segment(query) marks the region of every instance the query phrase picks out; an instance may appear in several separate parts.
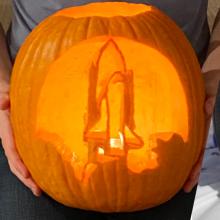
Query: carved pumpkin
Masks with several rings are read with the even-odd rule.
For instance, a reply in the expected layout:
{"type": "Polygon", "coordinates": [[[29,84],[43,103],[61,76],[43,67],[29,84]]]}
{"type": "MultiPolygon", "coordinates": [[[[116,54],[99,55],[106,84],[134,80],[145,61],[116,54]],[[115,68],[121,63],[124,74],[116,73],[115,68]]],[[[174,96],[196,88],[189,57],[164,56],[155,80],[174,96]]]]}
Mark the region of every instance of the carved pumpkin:
{"type": "Polygon", "coordinates": [[[153,7],[140,4],[118,3],[93,3],[87,5],[65,9],[56,13],[45,20],[29,35],[19,52],[13,70],[11,86],[11,117],[17,148],[23,160],[33,177],[43,190],[56,200],[68,206],[105,212],[131,211],[144,209],[158,205],[168,200],[181,189],[202,148],[204,140],[204,115],[203,111],[204,91],[199,65],[192,48],[179,28],[165,15],[153,7]]]}

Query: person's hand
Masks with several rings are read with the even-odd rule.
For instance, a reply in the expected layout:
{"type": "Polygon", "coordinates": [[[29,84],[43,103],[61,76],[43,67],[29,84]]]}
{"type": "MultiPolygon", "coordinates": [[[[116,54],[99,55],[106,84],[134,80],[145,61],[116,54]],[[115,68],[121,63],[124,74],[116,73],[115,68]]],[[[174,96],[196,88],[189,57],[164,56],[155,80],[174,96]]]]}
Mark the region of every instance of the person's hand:
{"type": "MultiPolygon", "coordinates": [[[[214,67],[216,66],[211,63],[209,63],[216,59],[214,59],[213,60],[211,56],[206,61],[202,69],[204,78],[206,94],[204,109],[206,116],[206,137],[208,136],[208,132],[212,115],[214,109],[216,97],[220,80],[220,70],[214,67]],[[210,70],[209,66],[212,66],[212,69],[210,70]]],[[[202,167],[202,163],[205,149],[205,146],[203,148],[197,161],[193,167],[189,176],[182,189],[186,192],[191,192],[191,191],[198,182],[200,173],[202,167]]],[[[206,140],[205,139],[204,144],[205,145],[205,144],[206,140]]]]}
{"type": "Polygon", "coordinates": [[[7,83],[5,82],[0,82],[0,136],[5,154],[8,160],[9,167],[13,174],[17,176],[19,180],[31,190],[35,196],[40,196],[41,194],[41,190],[37,184],[35,183],[27,169],[18,154],[13,136],[12,127],[11,128],[9,113],[10,115],[10,106],[9,95],[8,90],[9,92],[9,87],[7,83]]]}

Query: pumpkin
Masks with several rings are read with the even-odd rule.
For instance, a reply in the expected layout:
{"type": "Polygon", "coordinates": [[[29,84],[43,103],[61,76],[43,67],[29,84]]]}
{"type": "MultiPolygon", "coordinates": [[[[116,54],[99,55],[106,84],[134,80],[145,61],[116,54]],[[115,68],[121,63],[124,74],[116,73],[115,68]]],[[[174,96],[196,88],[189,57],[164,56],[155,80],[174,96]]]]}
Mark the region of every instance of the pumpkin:
{"type": "Polygon", "coordinates": [[[154,7],[141,4],[108,2],[104,3],[92,3],[85,5],[61,10],[52,15],[37,26],[27,38],[21,48],[16,59],[12,75],[10,96],[11,100],[11,118],[16,144],[21,157],[34,179],[44,191],[54,199],[67,206],[103,212],[116,212],[140,210],[156,206],[169,200],[181,189],[198,157],[204,143],[204,132],[205,122],[203,110],[204,96],[204,89],[198,62],[192,47],[182,32],[170,18],[154,7]]]}

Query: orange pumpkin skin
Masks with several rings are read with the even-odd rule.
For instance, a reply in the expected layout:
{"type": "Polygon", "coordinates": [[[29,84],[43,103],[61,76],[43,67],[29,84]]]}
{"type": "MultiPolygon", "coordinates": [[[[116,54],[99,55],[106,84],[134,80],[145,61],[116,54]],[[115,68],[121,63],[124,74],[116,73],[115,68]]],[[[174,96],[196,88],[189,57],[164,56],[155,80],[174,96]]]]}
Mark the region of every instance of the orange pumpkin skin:
{"type": "Polygon", "coordinates": [[[203,110],[204,96],[204,89],[198,62],[192,48],[184,35],[168,17],[153,7],[140,4],[116,3],[93,3],[86,5],[62,10],[43,21],[28,37],[18,53],[12,74],[10,95],[11,101],[11,119],[17,148],[25,164],[40,187],[54,199],[68,206],[104,212],[134,211],[156,206],[168,200],[181,189],[204,144],[205,122],[203,110]]]}

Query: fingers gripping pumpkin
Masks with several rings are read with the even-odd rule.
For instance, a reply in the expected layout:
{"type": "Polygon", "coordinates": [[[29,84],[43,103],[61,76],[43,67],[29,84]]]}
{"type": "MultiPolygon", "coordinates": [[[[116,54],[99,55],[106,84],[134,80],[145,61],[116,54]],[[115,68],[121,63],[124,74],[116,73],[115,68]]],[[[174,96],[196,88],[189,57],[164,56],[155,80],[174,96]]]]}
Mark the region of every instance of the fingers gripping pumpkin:
{"type": "Polygon", "coordinates": [[[204,101],[204,91],[198,62],[192,48],[182,33],[170,19],[158,10],[147,5],[122,3],[94,3],[86,5],[62,10],[43,21],[28,37],[19,52],[13,70],[11,86],[11,117],[15,138],[19,153],[35,180],[45,192],[58,201],[69,206],[105,212],[138,210],[155,206],[167,201],[181,188],[200,152],[204,141],[204,115],[202,110],[204,101]]]}

